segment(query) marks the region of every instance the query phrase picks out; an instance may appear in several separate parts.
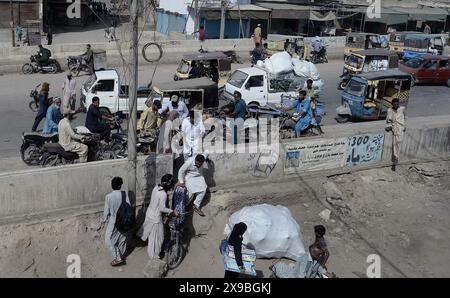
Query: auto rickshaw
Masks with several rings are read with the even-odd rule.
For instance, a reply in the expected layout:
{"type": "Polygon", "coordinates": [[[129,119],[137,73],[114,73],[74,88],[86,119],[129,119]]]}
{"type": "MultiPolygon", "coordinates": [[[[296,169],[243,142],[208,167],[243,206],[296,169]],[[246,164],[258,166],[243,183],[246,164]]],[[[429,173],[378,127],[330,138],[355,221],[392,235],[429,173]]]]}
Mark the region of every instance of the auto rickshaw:
{"type": "Polygon", "coordinates": [[[307,59],[309,55],[309,49],[303,37],[297,37],[293,38],[284,38],[277,40],[273,40],[267,41],[267,53],[269,57],[276,53],[286,51],[291,54],[293,58],[303,59],[307,59]]]}
{"type": "Polygon", "coordinates": [[[216,63],[219,73],[219,81],[218,85],[223,86],[226,82],[230,74],[231,70],[231,60],[225,53],[217,51],[217,52],[196,53],[184,55],[180,63],[174,76],[175,81],[181,80],[185,80],[189,78],[189,73],[191,69],[191,65],[194,60],[198,64],[202,64],[204,68],[204,72],[206,77],[211,77],[210,70],[213,63],[216,63]]]}
{"type": "Polygon", "coordinates": [[[392,99],[398,98],[402,106],[407,106],[410,94],[411,84],[411,75],[396,69],[391,69],[381,72],[372,72],[356,75],[351,78],[341,97],[341,106],[336,109],[338,115],[336,120],[341,123],[348,121],[349,119],[360,120],[376,120],[385,118],[387,113],[388,108],[392,106],[392,99]]]}
{"type": "Polygon", "coordinates": [[[377,34],[367,33],[357,33],[349,32],[346,37],[346,41],[344,53],[344,58],[352,52],[362,50],[374,48],[388,48],[388,42],[384,40],[381,36],[377,34]]]}
{"type": "Polygon", "coordinates": [[[404,31],[402,32],[394,32],[390,33],[389,40],[389,50],[397,52],[397,53],[401,59],[402,58],[404,49],[404,43],[407,36],[407,35],[412,34],[420,34],[420,32],[412,31],[404,31]]]}
{"type": "Polygon", "coordinates": [[[201,111],[206,118],[213,114],[213,112],[219,107],[218,88],[216,83],[207,78],[203,77],[204,78],[198,78],[173,82],[161,83],[153,83],[151,96],[153,97],[153,100],[157,99],[161,101],[162,104],[167,103],[170,99],[170,95],[174,93],[180,96],[180,100],[184,101],[189,110],[194,110],[201,111]]]}
{"type": "Polygon", "coordinates": [[[388,69],[397,68],[399,63],[399,58],[396,52],[383,49],[368,49],[370,50],[355,51],[346,57],[344,64],[343,72],[341,76],[341,80],[338,87],[339,90],[343,90],[346,86],[352,75],[370,72],[375,71],[380,71],[388,69]]]}
{"type": "Polygon", "coordinates": [[[438,55],[442,55],[444,51],[446,44],[446,34],[425,34],[408,34],[405,40],[405,45],[403,55],[403,60],[408,60],[412,58],[419,58],[427,54],[438,55]]]}

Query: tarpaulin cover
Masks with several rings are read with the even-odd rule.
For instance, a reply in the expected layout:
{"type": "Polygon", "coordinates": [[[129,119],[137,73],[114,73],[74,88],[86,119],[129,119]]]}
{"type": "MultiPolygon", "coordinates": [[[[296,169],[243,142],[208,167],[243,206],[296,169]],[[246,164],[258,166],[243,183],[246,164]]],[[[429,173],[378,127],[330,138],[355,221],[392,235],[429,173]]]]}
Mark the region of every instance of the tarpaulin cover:
{"type": "Polygon", "coordinates": [[[295,260],[305,253],[303,238],[300,227],[293,217],[289,209],[280,205],[275,206],[267,204],[260,204],[242,208],[242,209],[232,214],[229,219],[228,223],[225,227],[224,234],[228,237],[231,232],[234,225],[240,222],[244,222],[247,226],[247,230],[243,236],[243,244],[249,247],[254,247],[258,258],[281,258],[285,257],[295,260]]]}

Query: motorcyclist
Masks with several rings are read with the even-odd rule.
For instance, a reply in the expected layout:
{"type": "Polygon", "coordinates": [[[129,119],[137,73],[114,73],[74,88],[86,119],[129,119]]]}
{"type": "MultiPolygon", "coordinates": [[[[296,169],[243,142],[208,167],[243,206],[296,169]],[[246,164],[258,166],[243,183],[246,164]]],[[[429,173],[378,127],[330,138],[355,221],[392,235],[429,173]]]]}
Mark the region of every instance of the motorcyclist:
{"type": "Polygon", "coordinates": [[[324,57],[326,52],[326,49],[322,41],[319,36],[316,36],[313,42],[312,41],[312,46],[313,52],[315,52],[317,57],[324,57]]]}
{"type": "Polygon", "coordinates": [[[317,122],[313,116],[313,112],[311,107],[311,103],[310,99],[306,97],[306,91],[300,89],[298,99],[294,105],[289,110],[294,110],[294,113],[292,119],[288,120],[285,125],[287,126],[294,127],[297,136],[300,136],[308,127],[313,126],[317,126],[317,122]]]}
{"type": "Polygon", "coordinates": [[[38,52],[37,63],[39,67],[41,67],[47,65],[49,60],[51,56],[51,52],[49,49],[45,48],[41,45],[38,46],[39,50],[38,52]]]}
{"type": "Polygon", "coordinates": [[[93,53],[92,49],[90,44],[87,44],[86,48],[86,52],[81,55],[81,56],[83,60],[83,64],[88,66],[89,70],[89,74],[91,74],[94,72],[93,53]]]}
{"type": "Polygon", "coordinates": [[[256,65],[256,62],[260,60],[264,60],[266,58],[267,54],[266,50],[263,46],[262,48],[259,43],[256,43],[256,45],[252,52],[253,60],[253,61],[256,65]]]}

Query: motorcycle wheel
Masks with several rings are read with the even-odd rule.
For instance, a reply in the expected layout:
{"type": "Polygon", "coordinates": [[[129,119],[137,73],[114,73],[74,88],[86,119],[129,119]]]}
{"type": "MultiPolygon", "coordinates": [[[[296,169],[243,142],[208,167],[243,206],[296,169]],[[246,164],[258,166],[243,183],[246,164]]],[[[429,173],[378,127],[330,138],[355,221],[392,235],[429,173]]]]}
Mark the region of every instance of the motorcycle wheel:
{"type": "Polygon", "coordinates": [[[33,66],[29,63],[25,63],[22,67],[22,72],[25,74],[31,74],[35,71],[34,70],[33,66]]]}
{"type": "Polygon", "coordinates": [[[52,63],[47,66],[50,68],[47,72],[51,74],[54,74],[58,72],[58,68],[56,64],[54,63],[52,63]]]}
{"type": "Polygon", "coordinates": [[[38,163],[42,154],[42,152],[36,145],[32,144],[31,144],[26,148],[21,148],[21,157],[25,164],[30,165],[28,166],[34,165],[38,163]]]}
{"type": "Polygon", "coordinates": [[[128,157],[127,156],[127,148],[121,143],[116,143],[112,145],[109,151],[111,151],[114,156],[115,159],[124,158],[128,157]]]}
{"type": "Polygon", "coordinates": [[[42,167],[52,167],[60,165],[64,164],[63,163],[61,159],[58,155],[54,154],[56,155],[50,155],[45,158],[42,164],[42,167]]]}
{"type": "Polygon", "coordinates": [[[167,264],[169,270],[172,270],[178,267],[181,263],[184,258],[185,253],[185,249],[183,245],[178,241],[171,241],[169,244],[167,249],[165,253],[166,260],[166,264],[167,264]]]}
{"type": "Polygon", "coordinates": [[[339,84],[339,90],[344,90],[346,87],[348,83],[348,80],[342,80],[339,84]]]}
{"type": "Polygon", "coordinates": [[[39,108],[39,103],[33,100],[34,101],[30,101],[28,105],[30,109],[34,112],[37,112],[39,108]]]}

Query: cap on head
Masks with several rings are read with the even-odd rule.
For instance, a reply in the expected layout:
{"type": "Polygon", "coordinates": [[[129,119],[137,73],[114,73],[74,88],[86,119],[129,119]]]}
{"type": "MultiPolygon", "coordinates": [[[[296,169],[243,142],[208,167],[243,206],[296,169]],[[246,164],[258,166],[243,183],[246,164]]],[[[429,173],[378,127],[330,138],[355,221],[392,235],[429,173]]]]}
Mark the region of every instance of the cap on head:
{"type": "Polygon", "coordinates": [[[65,107],[64,107],[63,111],[63,115],[66,116],[72,114],[72,112],[69,108],[65,107]]]}
{"type": "Polygon", "coordinates": [[[164,174],[166,175],[162,176],[160,186],[165,187],[171,187],[173,184],[173,175],[169,174],[164,174]]]}

